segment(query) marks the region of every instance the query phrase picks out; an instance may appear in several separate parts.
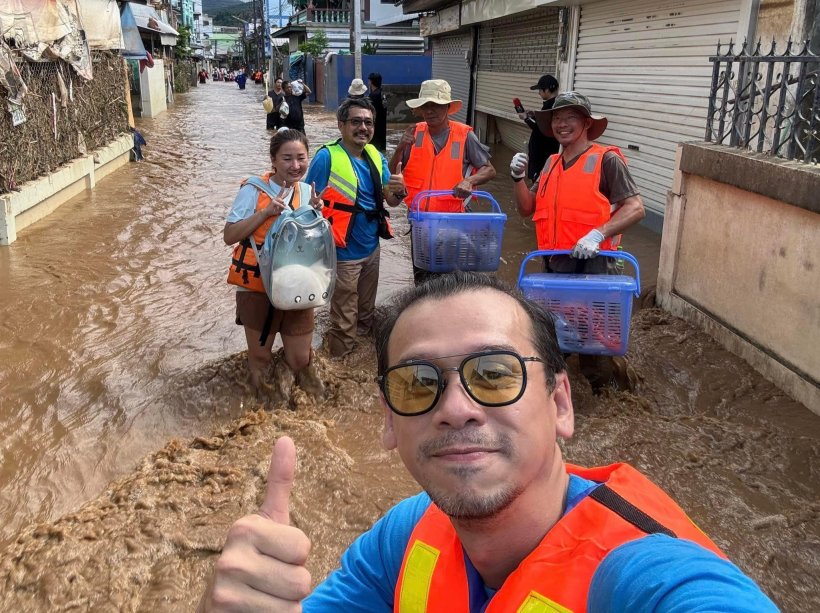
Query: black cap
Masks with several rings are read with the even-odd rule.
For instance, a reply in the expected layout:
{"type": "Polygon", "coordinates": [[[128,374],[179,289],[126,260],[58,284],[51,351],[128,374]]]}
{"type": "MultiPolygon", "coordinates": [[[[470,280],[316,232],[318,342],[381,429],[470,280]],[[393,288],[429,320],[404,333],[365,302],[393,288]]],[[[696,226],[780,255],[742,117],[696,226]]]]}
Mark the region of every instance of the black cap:
{"type": "Polygon", "coordinates": [[[543,90],[554,91],[558,89],[559,85],[558,81],[556,80],[554,76],[548,74],[541,76],[537,84],[530,87],[531,90],[543,90]]]}

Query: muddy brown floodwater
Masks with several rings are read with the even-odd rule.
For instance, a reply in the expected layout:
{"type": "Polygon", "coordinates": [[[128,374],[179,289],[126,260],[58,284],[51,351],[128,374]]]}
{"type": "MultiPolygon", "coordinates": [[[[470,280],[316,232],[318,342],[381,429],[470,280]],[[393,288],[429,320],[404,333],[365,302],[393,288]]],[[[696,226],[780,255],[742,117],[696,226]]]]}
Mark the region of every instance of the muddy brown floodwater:
{"type": "MultiPolygon", "coordinates": [[[[340,363],[318,358],[328,385],[329,399],[317,404],[295,391],[296,409],[261,410],[247,395],[243,336],[233,323],[233,292],[224,282],[230,250],[220,240],[225,216],[242,177],[267,169],[267,141],[259,87],[240,92],[232,84],[211,83],[181,97],[167,114],[138,122],[147,139],[146,162],[127,166],[23,233],[14,245],[0,250],[0,601],[7,611],[190,611],[198,598],[230,524],[260,502],[272,441],[284,432],[295,438],[300,457],[291,518],[314,539],[310,568],[317,581],[333,568],[342,549],[393,503],[417,489],[394,455],[381,451],[373,350],[365,343],[340,363]]],[[[608,391],[596,397],[570,364],[577,418],[576,436],[564,446],[569,460],[590,465],[625,460],[639,467],[673,495],[708,534],[786,611],[820,611],[820,419],[773,387],[746,364],[685,323],[646,302],[634,316],[629,356],[634,391],[608,391]]],[[[534,247],[533,228],[514,214],[506,171],[511,152],[500,149],[493,154],[500,176],[488,187],[508,214],[501,277],[514,279],[523,254],[534,247]]],[[[379,300],[411,282],[406,236],[384,244],[379,300]]],[[[629,233],[625,247],[640,258],[644,285],[653,284],[660,238],[642,229],[629,233]]],[[[308,132],[313,148],[337,135],[334,119],[317,107],[308,109],[308,132]]],[[[408,226],[397,214],[399,233],[408,226]]]]}

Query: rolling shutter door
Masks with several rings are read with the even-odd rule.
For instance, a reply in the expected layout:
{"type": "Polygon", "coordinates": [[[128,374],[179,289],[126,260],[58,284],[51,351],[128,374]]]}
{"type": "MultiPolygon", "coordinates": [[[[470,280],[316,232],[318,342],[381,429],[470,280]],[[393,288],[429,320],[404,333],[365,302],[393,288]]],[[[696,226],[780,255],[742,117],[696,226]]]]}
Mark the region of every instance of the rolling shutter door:
{"type": "Polygon", "coordinates": [[[541,108],[542,102],[537,92],[529,89],[544,73],[556,74],[557,39],[558,33],[558,9],[539,9],[481,24],[479,31],[478,62],[476,81],[476,110],[495,116],[497,129],[503,143],[513,151],[525,151],[531,131],[518,117],[513,107],[512,98],[519,97],[526,108],[536,110],[541,108]]]}
{"type": "Polygon", "coordinates": [[[677,142],[703,139],[711,80],[712,65],[707,58],[715,53],[718,40],[725,43],[737,35],[740,0],[663,0],[650,5],[643,0],[611,0],[582,6],[573,87],[590,98],[594,112],[606,115],[610,124],[599,142],[618,146],[625,155],[646,207],[662,214],[665,209],[667,194],[672,184],[677,142]]]}
{"type": "Polygon", "coordinates": [[[460,99],[463,103],[461,109],[452,116],[456,121],[466,122],[467,104],[470,92],[470,68],[468,60],[471,47],[471,36],[468,32],[463,34],[436,37],[432,39],[433,54],[432,63],[432,78],[445,80],[450,84],[452,99],[460,99]]]}

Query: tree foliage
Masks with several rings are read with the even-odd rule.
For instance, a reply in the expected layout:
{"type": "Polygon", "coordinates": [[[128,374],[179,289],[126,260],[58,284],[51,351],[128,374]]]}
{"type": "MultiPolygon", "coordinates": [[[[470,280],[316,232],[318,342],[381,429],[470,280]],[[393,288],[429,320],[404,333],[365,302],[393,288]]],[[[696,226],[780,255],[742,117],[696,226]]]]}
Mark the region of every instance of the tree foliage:
{"type": "Polygon", "coordinates": [[[379,41],[371,41],[367,36],[361,47],[361,51],[363,55],[376,55],[379,45],[379,41]]]}
{"type": "Polygon", "coordinates": [[[298,50],[311,55],[314,57],[321,57],[326,53],[328,45],[328,40],[327,36],[323,30],[317,30],[312,37],[299,44],[298,50]]]}
{"type": "Polygon", "coordinates": [[[191,55],[190,41],[191,35],[191,30],[189,26],[183,25],[179,25],[177,29],[179,34],[175,48],[174,47],[175,58],[179,60],[189,59],[191,55]]]}

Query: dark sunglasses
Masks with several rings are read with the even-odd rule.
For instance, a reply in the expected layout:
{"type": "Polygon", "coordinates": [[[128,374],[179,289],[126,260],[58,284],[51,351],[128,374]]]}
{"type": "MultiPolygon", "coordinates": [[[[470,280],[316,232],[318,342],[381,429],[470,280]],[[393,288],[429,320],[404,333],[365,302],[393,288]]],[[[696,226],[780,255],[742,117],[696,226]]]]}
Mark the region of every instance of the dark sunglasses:
{"type": "Polygon", "coordinates": [[[364,126],[369,129],[374,127],[374,121],[367,119],[354,118],[346,120],[346,123],[350,123],[353,127],[359,127],[364,126]]]}
{"type": "Polygon", "coordinates": [[[432,362],[424,360],[415,360],[389,367],[382,376],[377,377],[377,381],[389,407],[394,413],[404,416],[420,415],[431,411],[437,403],[447,384],[443,373],[451,371],[458,371],[462,385],[470,397],[481,406],[498,407],[509,405],[520,399],[526,389],[527,379],[526,362],[545,362],[539,357],[522,357],[513,351],[501,350],[491,350],[467,355],[457,367],[441,368],[432,362]]]}

